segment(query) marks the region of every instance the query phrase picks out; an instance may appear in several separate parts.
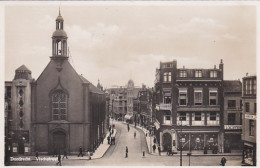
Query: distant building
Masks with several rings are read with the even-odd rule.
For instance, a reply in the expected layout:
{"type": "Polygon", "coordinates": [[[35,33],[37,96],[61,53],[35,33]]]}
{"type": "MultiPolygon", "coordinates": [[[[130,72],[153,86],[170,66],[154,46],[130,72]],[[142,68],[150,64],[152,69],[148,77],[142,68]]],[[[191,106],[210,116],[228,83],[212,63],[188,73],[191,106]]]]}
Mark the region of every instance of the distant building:
{"type": "Polygon", "coordinates": [[[127,122],[133,123],[134,119],[134,115],[137,114],[137,111],[134,111],[134,109],[136,110],[138,106],[138,94],[139,88],[135,88],[133,80],[129,80],[127,86],[127,114],[125,116],[125,120],[126,118],[127,122]]]}
{"type": "Polygon", "coordinates": [[[137,113],[137,108],[138,104],[137,103],[137,99],[139,88],[135,88],[133,80],[129,80],[127,86],[125,87],[121,86],[119,87],[115,87],[107,89],[108,94],[109,92],[110,98],[110,116],[114,117],[115,119],[122,120],[126,120],[130,122],[133,122],[134,118],[133,119],[133,115],[137,113]]]}
{"type": "Polygon", "coordinates": [[[196,68],[198,69],[177,68],[177,61],[175,60],[171,62],[160,62],[160,68],[156,70],[155,91],[156,97],[156,105],[155,134],[160,145],[164,151],[169,149],[180,150],[203,150],[205,146],[209,150],[215,149],[215,151],[223,152],[223,77],[224,65],[222,61],[220,62],[218,70],[216,67],[209,69],[196,68]]]}
{"type": "Polygon", "coordinates": [[[138,95],[139,101],[139,112],[140,116],[139,118],[141,125],[150,129],[150,125],[152,124],[152,89],[147,88],[145,85],[143,85],[139,92],[139,97],[138,95]]]}
{"type": "Polygon", "coordinates": [[[242,163],[246,164],[247,165],[251,165],[256,166],[256,157],[257,159],[256,153],[257,155],[256,148],[256,135],[257,110],[257,104],[256,100],[257,90],[257,83],[256,76],[247,76],[243,78],[243,86],[242,99],[243,107],[242,132],[243,148],[242,163]]]}
{"type": "Polygon", "coordinates": [[[224,151],[225,153],[229,153],[233,151],[237,151],[241,152],[242,148],[241,133],[242,135],[242,83],[238,80],[233,80],[231,81],[224,81],[224,151]]]}
{"type": "Polygon", "coordinates": [[[126,88],[124,87],[114,87],[116,88],[111,88],[107,89],[107,91],[109,95],[110,98],[109,109],[110,116],[116,119],[124,120],[124,117],[127,112],[127,104],[126,93],[127,95],[126,88]]]}

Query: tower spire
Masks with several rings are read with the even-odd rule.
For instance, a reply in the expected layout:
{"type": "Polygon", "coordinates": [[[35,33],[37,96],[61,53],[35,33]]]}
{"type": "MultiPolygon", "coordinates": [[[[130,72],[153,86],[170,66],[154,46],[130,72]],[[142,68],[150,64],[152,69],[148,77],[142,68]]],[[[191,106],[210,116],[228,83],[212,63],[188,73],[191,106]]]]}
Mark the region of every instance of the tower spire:
{"type": "Polygon", "coordinates": [[[59,16],[61,16],[60,11],[60,5],[59,8],[59,16]]]}

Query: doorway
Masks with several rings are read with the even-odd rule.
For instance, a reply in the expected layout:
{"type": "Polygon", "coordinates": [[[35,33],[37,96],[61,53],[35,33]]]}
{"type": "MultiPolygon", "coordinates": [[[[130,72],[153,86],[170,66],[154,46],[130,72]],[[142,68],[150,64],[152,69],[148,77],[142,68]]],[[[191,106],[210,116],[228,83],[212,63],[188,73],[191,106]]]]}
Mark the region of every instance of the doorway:
{"type": "Polygon", "coordinates": [[[64,132],[60,131],[57,131],[53,133],[53,147],[54,153],[58,154],[62,154],[63,152],[66,148],[66,134],[64,132]]]}

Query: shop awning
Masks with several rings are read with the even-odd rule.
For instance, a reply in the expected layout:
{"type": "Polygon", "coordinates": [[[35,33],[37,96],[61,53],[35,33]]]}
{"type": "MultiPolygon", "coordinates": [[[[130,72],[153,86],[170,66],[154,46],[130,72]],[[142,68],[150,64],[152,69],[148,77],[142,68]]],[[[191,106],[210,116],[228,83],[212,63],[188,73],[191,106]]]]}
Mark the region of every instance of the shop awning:
{"type": "Polygon", "coordinates": [[[133,115],[127,115],[129,114],[125,115],[125,117],[123,118],[130,120],[132,119],[133,115]]]}

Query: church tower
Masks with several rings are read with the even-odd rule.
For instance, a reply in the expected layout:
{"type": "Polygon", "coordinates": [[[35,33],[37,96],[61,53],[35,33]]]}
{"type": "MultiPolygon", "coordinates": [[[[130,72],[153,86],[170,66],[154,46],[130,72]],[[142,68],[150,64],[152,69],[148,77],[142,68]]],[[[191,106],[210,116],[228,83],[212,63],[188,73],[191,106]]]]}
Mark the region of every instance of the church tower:
{"type": "Polygon", "coordinates": [[[59,11],[59,15],[56,19],[56,29],[53,34],[52,37],[52,59],[63,58],[68,58],[67,51],[67,40],[68,38],[66,32],[63,30],[64,26],[64,22],[63,18],[60,13],[60,9],[59,11]]]}

